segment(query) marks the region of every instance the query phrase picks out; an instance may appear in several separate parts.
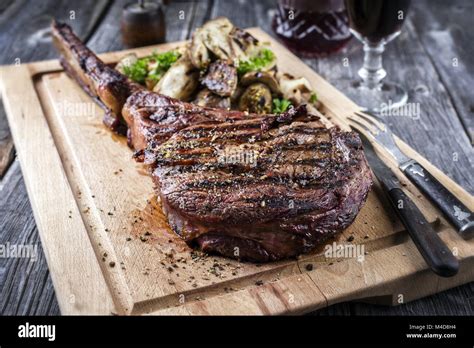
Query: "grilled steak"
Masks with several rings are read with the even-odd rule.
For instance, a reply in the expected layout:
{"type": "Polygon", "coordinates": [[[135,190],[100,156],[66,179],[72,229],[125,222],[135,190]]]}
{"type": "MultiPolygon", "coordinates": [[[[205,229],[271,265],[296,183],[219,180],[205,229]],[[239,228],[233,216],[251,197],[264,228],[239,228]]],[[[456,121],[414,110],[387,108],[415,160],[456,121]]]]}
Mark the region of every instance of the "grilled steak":
{"type": "Polygon", "coordinates": [[[237,119],[248,118],[248,115],[240,111],[229,111],[221,109],[206,108],[193,104],[184,102],[165,96],[156,93],[145,91],[140,91],[130,96],[127,101],[122,111],[123,116],[128,126],[128,138],[129,146],[140,154],[144,151],[150,142],[155,146],[170,138],[174,133],[190,125],[206,121],[224,121],[232,119],[237,119]]]}
{"type": "Polygon", "coordinates": [[[54,21],[52,25],[52,32],[53,42],[61,55],[60,61],[68,75],[74,79],[105,111],[104,122],[107,126],[117,133],[124,134],[127,128],[123,121],[121,114],[123,106],[128,97],[134,92],[144,89],[142,86],[133,82],[116,70],[108,66],[95,55],[92,51],[87,48],[73,32],[69,25],[54,21]]]}
{"type": "Polygon", "coordinates": [[[302,105],[281,115],[258,115],[220,109],[206,108],[147,91],[104,63],[75,36],[67,25],[53,23],[54,40],[62,55],[61,61],[66,70],[106,111],[105,123],[119,133],[127,129],[129,145],[137,151],[136,157],[149,164],[162,206],[171,226],[184,240],[206,252],[259,262],[273,261],[311,251],[315,246],[348,226],[359,212],[372,183],[371,175],[358,135],[352,132],[344,132],[335,127],[328,129],[302,105]]]}
{"type": "Polygon", "coordinates": [[[163,208],[171,226],[182,238],[206,252],[260,262],[272,261],[293,256],[311,251],[314,247],[351,224],[365,200],[372,182],[370,171],[363,153],[359,137],[354,132],[343,132],[335,127],[328,129],[317,118],[306,113],[303,106],[279,117],[270,116],[227,122],[205,122],[182,129],[160,146],[148,150],[155,155],[153,176],[163,208]]]}

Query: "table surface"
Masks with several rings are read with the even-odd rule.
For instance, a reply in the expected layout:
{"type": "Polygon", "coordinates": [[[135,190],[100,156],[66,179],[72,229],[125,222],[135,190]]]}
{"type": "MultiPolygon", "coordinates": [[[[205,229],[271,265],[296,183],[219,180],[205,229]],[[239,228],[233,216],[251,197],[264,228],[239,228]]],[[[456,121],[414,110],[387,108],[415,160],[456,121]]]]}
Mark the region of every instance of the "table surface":
{"type": "MultiPolygon", "coordinates": [[[[473,2],[469,0],[443,1],[414,0],[401,35],[386,47],[384,63],[389,78],[403,84],[409,92],[409,102],[420,104],[420,118],[416,120],[408,117],[392,116],[388,122],[395,133],[472,194],[474,190],[473,173],[474,151],[472,145],[474,134],[474,36],[472,30],[468,30],[474,17],[473,2]]],[[[60,312],[44,255],[41,250],[39,236],[14,148],[4,110],[0,104],[0,244],[38,244],[40,252],[36,262],[20,258],[0,258],[0,315],[56,315],[60,312]]],[[[122,6],[131,0],[108,1],[104,0],[64,1],[50,0],[0,0],[0,64],[10,64],[55,58],[57,54],[50,44],[49,25],[52,18],[60,19],[71,24],[78,35],[96,52],[116,51],[123,48],[119,31],[119,22],[122,6]]],[[[167,29],[167,42],[189,39],[192,31],[211,18],[225,16],[242,28],[258,26],[272,35],[271,20],[275,10],[275,0],[255,1],[204,0],[200,1],[171,1],[166,9],[167,29]]],[[[338,304],[314,313],[316,315],[429,315],[474,315],[474,282],[429,297],[395,307],[379,306],[353,302],[338,304]]],[[[306,63],[331,82],[344,78],[354,78],[362,60],[362,47],[354,38],[342,52],[323,59],[306,59],[306,63]],[[344,58],[349,58],[349,67],[342,64],[344,58]]]]}

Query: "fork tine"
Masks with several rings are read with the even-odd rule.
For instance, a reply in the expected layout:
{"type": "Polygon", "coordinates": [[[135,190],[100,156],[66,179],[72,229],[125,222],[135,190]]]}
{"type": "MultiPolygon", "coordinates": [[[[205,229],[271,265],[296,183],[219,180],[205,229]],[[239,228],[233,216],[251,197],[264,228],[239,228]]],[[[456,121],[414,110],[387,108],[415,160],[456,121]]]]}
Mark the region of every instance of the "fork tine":
{"type": "Polygon", "coordinates": [[[378,116],[371,114],[365,113],[361,111],[356,111],[353,113],[360,117],[372,120],[375,119],[375,120],[379,120],[378,116]]]}
{"type": "Polygon", "coordinates": [[[356,119],[350,116],[348,117],[350,120],[350,121],[354,123],[359,127],[365,131],[366,134],[375,139],[375,137],[372,130],[364,124],[356,119]]]}
{"type": "Polygon", "coordinates": [[[348,118],[353,121],[358,123],[359,125],[363,125],[367,131],[369,131],[373,134],[379,133],[379,127],[370,120],[368,120],[359,116],[356,114],[351,114],[353,115],[349,115],[348,118]]]}
{"type": "Polygon", "coordinates": [[[363,119],[371,125],[378,128],[384,132],[385,132],[387,128],[384,123],[377,118],[373,116],[368,115],[360,112],[355,112],[355,114],[359,117],[363,119]]]}

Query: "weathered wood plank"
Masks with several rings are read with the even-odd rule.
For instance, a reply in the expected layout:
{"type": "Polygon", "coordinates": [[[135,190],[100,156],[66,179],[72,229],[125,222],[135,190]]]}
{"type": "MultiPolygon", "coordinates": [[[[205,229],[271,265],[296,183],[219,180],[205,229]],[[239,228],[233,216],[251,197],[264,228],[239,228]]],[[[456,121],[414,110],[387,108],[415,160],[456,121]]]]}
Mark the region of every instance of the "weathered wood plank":
{"type": "MultiPolygon", "coordinates": [[[[60,3],[51,0],[42,2],[14,1],[2,1],[0,8],[0,48],[0,64],[14,64],[56,57],[57,53],[51,47],[51,39],[49,35],[49,26],[52,18],[64,20],[71,24],[80,36],[87,36],[107,4],[107,0],[96,1],[90,0],[83,2],[83,6],[64,2],[60,3]],[[70,11],[74,11],[74,19],[70,19],[70,11]]],[[[0,104],[0,178],[12,160],[14,152],[3,108],[0,104]]]]}
{"type": "Polygon", "coordinates": [[[0,181],[8,168],[13,159],[14,155],[14,147],[12,138],[10,133],[8,124],[6,118],[5,112],[2,105],[0,103],[0,181]]]}
{"type": "Polygon", "coordinates": [[[29,202],[21,173],[19,162],[14,162],[1,184],[0,191],[0,244],[13,246],[26,245],[37,248],[37,258],[0,258],[0,284],[2,284],[0,292],[0,313],[4,315],[52,315],[59,314],[59,308],[55,296],[46,261],[42,250],[38,232],[29,202]]]}
{"type": "Polygon", "coordinates": [[[13,0],[1,0],[0,3],[0,14],[4,12],[7,8],[13,4],[13,0]]]}
{"type": "Polygon", "coordinates": [[[71,25],[74,29],[81,37],[85,37],[89,34],[98,18],[105,8],[107,4],[107,0],[86,0],[79,3],[63,2],[59,2],[51,0],[41,1],[24,1],[16,1],[3,12],[0,16],[0,41],[2,49],[0,53],[0,64],[13,64],[17,62],[23,63],[35,60],[49,59],[57,56],[56,50],[51,49],[50,25],[53,18],[66,22],[71,25]]]}
{"type": "Polygon", "coordinates": [[[211,12],[211,18],[215,18],[221,16],[227,17],[237,26],[244,28],[255,26],[257,21],[256,4],[259,2],[249,1],[241,1],[237,2],[233,1],[215,1],[214,5],[211,12]]]}
{"type": "MultiPolygon", "coordinates": [[[[196,2],[184,1],[172,1],[169,5],[164,8],[167,28],[166,37],[166,42],[171,42],[184,40],[188,38],[192,28],[201,25],[206,14],[207,2],[205,1],[196,2]]],[[[123,6],[130,2],[126,0],[117,0],[111,7],[91,37],[86,44],[93,50],[98,53],[124,49],[121,37],[119,21],[121,17],[123,6]]]]}
{"type": "Polygon", "coordinates": [[[471,144],[474,144],[474,93],[472,89],[474,85],[474,44],[474,33],[470,29],[474,12],[474,3],[469,0],[459,0],[454,4],[449,2],[437,0],[428,2],[424,0],[413,2],[414,9],[412,18],[422,44],[440,76],[451,100],[468,134],[471,144]]]}

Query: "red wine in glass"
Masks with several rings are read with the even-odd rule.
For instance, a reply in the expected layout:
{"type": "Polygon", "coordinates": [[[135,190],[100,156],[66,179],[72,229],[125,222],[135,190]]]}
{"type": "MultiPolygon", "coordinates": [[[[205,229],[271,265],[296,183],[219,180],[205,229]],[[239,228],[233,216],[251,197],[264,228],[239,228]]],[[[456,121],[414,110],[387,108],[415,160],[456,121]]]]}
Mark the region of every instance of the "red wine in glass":
{"type": "Polygon", "coordinates": [[[344,47],[351,38],[351,34],[348,27],[348,19],[343,0],[280,0],[278,3],[277,11],[273,19],[272,26],[274,31],[281,41],[292,51],[307,58],[323,56],[337,51],[344,47]]]}
{"type": "Polygon", "coordinates": [[[349,15],[350,27],[360,36],[368,41],[376,43],[381,41],[400,31],[410,4],[410,0],[346,0],[346,7],[349,15]]]}
{"type": "Polygon", "coordinates": [[[336,86],[359,105],[363,110],[380,114],[386,111],[400,107],[407,102],[408,96],[403,87],[398,84],[384,80],[387,74],[382,65],[382,57],[386,44],[392,40],[398,35],[405,20],[411,0],[344,0],[349,18],[350,31],[363,43],[364,56],[363,67],[357,72],[361,79],[357,81],[340,80],[335,82],[336,86]]]}

